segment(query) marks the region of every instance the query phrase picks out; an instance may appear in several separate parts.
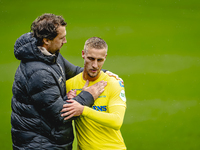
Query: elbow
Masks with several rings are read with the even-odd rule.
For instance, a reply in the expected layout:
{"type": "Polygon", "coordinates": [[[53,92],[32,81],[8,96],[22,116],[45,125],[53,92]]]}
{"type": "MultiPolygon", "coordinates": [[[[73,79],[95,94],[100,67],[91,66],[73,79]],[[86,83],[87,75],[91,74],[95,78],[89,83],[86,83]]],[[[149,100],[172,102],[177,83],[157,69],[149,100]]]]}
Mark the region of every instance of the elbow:
{"type": "Polygon", "coordinates": [[[112,129],[116,130],[120,130],[121,126],[117,126],[112,129]]]}
{"type": "Polygon", "coordinates": [[[120,130],[120,129],[122,125],[123,121],[117,120],[115,120],[117,121],[113,123],[113,127],[111,127],[115,130],[120,130]]]}
{"type": "Polygon", "coordinates": [[[114,126],[113,130],[114,129],[117,130],[121,130],[120,129],[123,123],[123,117],[120,117],[119,113],[118,115],[117,113],[115,120],[115,122],[113,122],[114,126]]]}

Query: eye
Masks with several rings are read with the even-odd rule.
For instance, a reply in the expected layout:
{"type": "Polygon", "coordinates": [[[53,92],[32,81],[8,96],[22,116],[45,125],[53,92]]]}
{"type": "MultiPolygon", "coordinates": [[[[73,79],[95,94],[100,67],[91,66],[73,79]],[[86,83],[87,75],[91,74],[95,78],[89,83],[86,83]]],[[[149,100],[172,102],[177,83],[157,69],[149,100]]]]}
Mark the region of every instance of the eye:
{"type": "Polygon", "coordinates": [[[96,60],[94,58],[90,57],[88,57],[88,59],[94,61],[92,60],[96,60]]]}
{"type": "Polygon", "coordinates": [[[96,61],[101,62],[105,59],[99,59],[96,61]]]}
{"type": "Polygon", "coordinates": [[[60,38],[62,40],[66,37],[64,36],[60,38]]]}

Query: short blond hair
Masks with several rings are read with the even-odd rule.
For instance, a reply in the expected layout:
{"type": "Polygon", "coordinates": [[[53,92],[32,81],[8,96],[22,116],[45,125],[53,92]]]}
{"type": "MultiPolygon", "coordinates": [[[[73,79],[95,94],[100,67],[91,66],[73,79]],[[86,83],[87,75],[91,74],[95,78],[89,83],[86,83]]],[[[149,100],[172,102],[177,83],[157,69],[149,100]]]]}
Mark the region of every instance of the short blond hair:
{"type": "Polygon", "coordinates": [[[102,49],[106,49],[107,51],[108,48],[107,43],[102,39],[98,37],[92,37],[87,40],[86,41],[84,47],[84,51],[87,52],[88,48],[102,49]]]}

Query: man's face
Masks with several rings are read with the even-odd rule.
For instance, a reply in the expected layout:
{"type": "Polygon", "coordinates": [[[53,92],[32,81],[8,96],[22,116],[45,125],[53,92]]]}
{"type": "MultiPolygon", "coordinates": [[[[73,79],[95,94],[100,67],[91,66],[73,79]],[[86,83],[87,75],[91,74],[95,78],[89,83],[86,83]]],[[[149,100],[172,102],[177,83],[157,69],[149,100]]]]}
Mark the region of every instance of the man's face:
{"type": "Polygon", "coordinates": [[[88,49],[85,53],[84,49],[82,52],[82,56],[84,59],[84,75],[86,75],[88,80],[89,77],[89,79],[94,81],[95,80],[99,77],[100,73],[100,72],[105,61],[107,55],[107,51],[106,49],[102,49],[88,48],[88,49]]]}
{"type": "Polygon", "coordinates": [[[57,28],[58,34],[53,40],[49,40],[49,44],[47,48],[47,49],[50,53],[55,54],[55,53],[60,51],[60,48],[64,45],[62,44],[67,43],[66,38],[66,31],[65,26],[60,26],[57,28]]]}

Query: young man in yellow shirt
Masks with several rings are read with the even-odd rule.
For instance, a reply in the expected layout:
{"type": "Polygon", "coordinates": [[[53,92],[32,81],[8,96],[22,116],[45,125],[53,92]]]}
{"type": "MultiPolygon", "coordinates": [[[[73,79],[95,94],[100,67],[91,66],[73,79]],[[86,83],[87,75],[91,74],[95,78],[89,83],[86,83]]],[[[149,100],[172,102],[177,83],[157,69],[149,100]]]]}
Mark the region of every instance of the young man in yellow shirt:
{"type": "Polygon", "coordinates": [[[103,93],[96,99],[92,107],[84,106],[81,105],[77,102],[72,99],[67,101],[71,104],[64,104],[62,112],[63,112],[62,116],[66,116],[66,120],[72,117],[73,115],[76,116],[80,115],[75,121],[75,125],[78,143],[77,149],[80,150],[127,150],[122,136],[120,130],[121,125],[122,125],[126,108],[126,100],[124,87],[123,82],[114,78],[109,76],[101,71],[103,65],[106,59],[108,46],[104,40],[100,38],[96,37],[92,37],[85,42],[84,50],[82,52],[82,56],[84,60],[84,71],[76,76],[66,81],[66,87],[68,94],[68,98],[72,98],[78,94],[82,91],[82,87],[87,89],[87,84],[89,84],[88,87],[100,81],[107,81],[107,85],[104,89],[103,93]],[[79,114],[75,113],[79,109],[79,114]],[[85,88],[83,86],[86,84],[85,88]]]}

